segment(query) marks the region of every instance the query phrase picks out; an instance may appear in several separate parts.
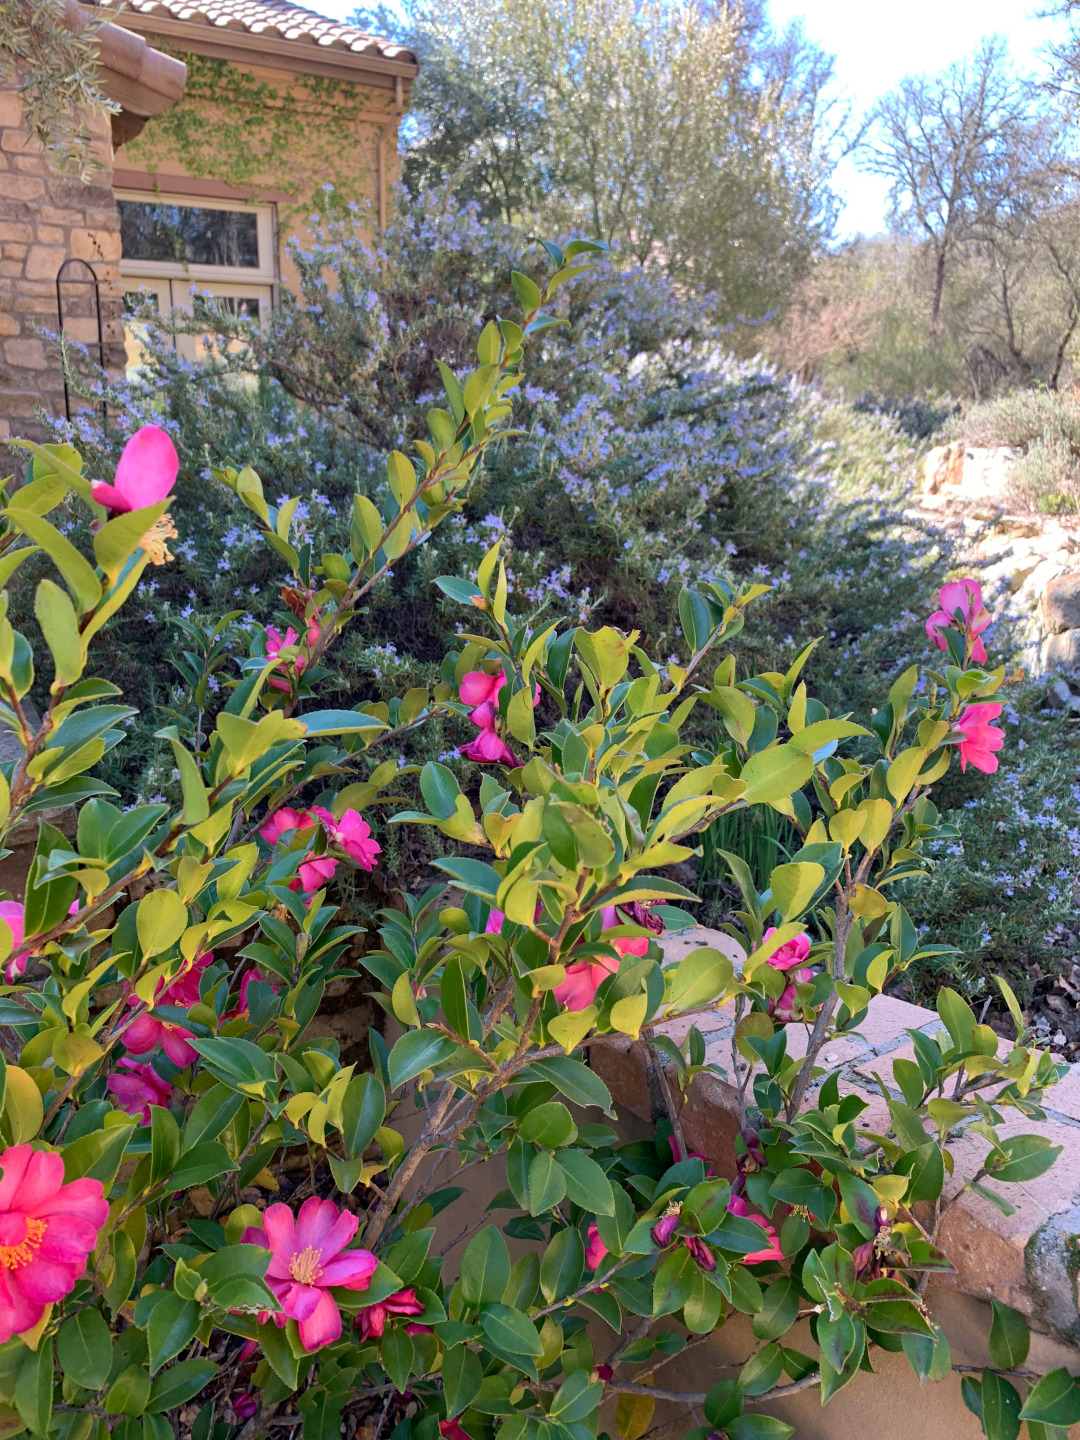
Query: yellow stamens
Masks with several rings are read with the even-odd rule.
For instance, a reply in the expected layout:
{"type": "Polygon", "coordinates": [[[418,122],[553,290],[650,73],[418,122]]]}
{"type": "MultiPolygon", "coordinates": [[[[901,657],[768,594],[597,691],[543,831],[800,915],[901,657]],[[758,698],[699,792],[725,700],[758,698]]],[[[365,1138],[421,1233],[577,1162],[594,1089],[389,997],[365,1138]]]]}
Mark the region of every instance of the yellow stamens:
{"type": "Polygon", "coordinates": [[[290,1272],[292,1276],[298,1283],[306,1285],[313,1285],[323,1273],[319,1263],[321,1259],[321,1249],[315,1249],[309,1246],[302,1251],[294,1254],[290,1261],[290,1272]]]}
{"type": "Polygon", "coordinates": [[[175,527],[170,514],[166,513],[143,535],[139,542],[139,546],[146,554],[150,563],[158,567],[174,559],[167,547],[166,540],[178,538],[178,532],[175,527]]]}
{"type": "Polygon", "coordinates": [[[25,1221],[26,1231],[23,1241],[16,1245],[0,1246],[0,1266],[12,1270],[16,1270],[30,1261],[45,1235],[46,1225],[44,1221],[28,1217],[25,1221]]]}

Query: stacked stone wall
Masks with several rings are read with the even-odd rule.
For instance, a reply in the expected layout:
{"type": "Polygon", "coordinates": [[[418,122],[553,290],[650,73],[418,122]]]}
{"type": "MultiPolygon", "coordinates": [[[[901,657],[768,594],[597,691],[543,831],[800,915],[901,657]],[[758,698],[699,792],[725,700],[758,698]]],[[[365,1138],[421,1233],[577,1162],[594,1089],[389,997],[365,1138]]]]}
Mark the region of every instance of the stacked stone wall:
{"type": "MultiPolygon", "coordinates": [[[[64,415],[64,387],[57,347],[40,333],[59,330],[56,278],[62,262],[74,257],[91,263],[99,281],[102,329],[108,368],[120,369],[123,362],[123,322],[119,272],[120,244],[119,221],[113,190],[113,156],[108,115],[89,117],[96,167],[86,180],[53,171],[36,140],[26,132],[20,98],[10,89],[0,91],[0,442],[9,435],[44,438],[34,411],[40,407],[53,416],[64,415]]],[[[65,330],[76,342],[94,347],[91,353],[96,360],[98,333],[91,286],[67,283],[63,288],[65,330]]],[[[89,278],[83,267],[72,267],[68,274],[89,278]]],[[[72,413],[81,403],[72,395],[72,413]]]]}

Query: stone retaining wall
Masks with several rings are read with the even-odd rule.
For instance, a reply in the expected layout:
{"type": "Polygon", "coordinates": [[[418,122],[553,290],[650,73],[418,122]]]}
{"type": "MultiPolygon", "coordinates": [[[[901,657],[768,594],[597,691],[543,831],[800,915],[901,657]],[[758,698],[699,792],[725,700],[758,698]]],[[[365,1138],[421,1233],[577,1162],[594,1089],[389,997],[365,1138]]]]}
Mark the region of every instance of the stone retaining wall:
{"type": "MultiPolygon", "coordinates": [[[[1016,1213],[1008,1218],[973,1193],[962,1191],[963,1178],[975,1174],[989,1146],[979,1137],[961,1138],[953,1147],[958,1172],[947,1181],[944,1214],[937,1237],[957,1273],[933,1277],[931,1286],[950,1288],[984,1301],[994,1297],[1023,1313],[1034,1326],[1069,1344],[1080,1344],[1080,1310],[1077,1291],[1077,1261],[1080,1256],[1080,1066],[1047,1094],[1045,1123],[1018,1118],[1005,1124],[1002,1133],[1040,1133],[1065,1149],[1051,1170],[1035,1181],[1004,1187],[1016,1213]]],[[[858,1036],[845,1036],[826,1047],[820,1058],[829,1071],[840,1069],[840,1093],[855,1093],[867,1102],[865,1124],[886,1132],[891,1121],[877,1078],[902,1100],[893,1083],[892,1060],[915,1057],[908,1030],[932,1034],[944,1028],[934,1011],[882,995],[873,1001],[858,1036]]],[[[737,1091],[732,1084],[707,1071],[695,1077],[681,1119],[687,1144],[713,1162],[718,1174],[734,1176],[734,1144],[739,1131],[737,1091]]],[[[592,1051],[592,1067],[604,1078],[617,1101],[645,1121],[654,1121],[666,1114],[645,1044],[628,1041],[598,1046],[592,1051]]],[[[695,1023],[706,1041],[706,1060],[732,1073],[733,1004],[703,1018],[676,1020],[659,1028],[679,1045],[695,1023]]],[[[724,932],[697,928],[660,941],[669,959],[681,959],[692,950],[708,944],[741,963],[742,951],[724,932]]],[[[797,1057],[806,1053],[806,1027],[788,1024],[788,1054],[797,1057]]]]}

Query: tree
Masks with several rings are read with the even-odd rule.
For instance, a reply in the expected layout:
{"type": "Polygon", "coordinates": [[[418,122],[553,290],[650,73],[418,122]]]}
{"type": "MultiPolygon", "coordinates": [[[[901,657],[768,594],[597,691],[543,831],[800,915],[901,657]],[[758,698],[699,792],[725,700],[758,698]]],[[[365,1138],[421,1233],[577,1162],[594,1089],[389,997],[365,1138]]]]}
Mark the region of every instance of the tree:
{"type": "Polygon", "coordinates": [[[1016,78],[1009,65],[1004,40],[988,38],[970,60],[956,63],[939,76],[907,78],[874,109],[862,167],[890,180],[890,222],[897,231],[925,238],[933,253],[933,277],[929,317],[930,334],[938,332],[948,267],[962,245],[973,238],[1007,198],[1011,156],[1030,117],[1030,88],[1016,78]]]}
{"type": "Polygon", "coordinates": [[[413,191],[451,182],[459,197],[475,198],[486,215],[549,231],[585,231],[600,236],[636,264],[660,269],[695,289],[718,292],[727,318],[759,317],[777,307],[832,229],[835,206],[828,184],[842,114],[823,101],[832,63],[794,27],[778,39],[756,13],[719,2],[641,0],[487,0],[465,8],[445,0],[413,0],[405,28],[384,10],[357,19],[396,32],[421,54],[422,65],[406,130],[405,181],[413,191]]]}
{"type": "Polygon", "coordinates": [[[104,14],[83,13],[75,3],[59,4],[54,0],[0,0],[0,78],[6,83],[14,82],[23,104],[26,129],[37,138],[50,162],[60,169],[74,168],[83,174],[93,166],[90,151],[91,140],[85,125],[86,110],[112,111],[119,108],[102,93],[97,84],[95,32],[108,20],[104,14]]]}

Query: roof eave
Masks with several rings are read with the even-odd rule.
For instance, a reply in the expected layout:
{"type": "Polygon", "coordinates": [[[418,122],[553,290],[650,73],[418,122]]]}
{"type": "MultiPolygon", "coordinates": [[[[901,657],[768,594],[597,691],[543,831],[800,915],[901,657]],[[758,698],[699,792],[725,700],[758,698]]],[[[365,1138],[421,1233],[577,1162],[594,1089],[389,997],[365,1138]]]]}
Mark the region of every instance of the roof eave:
{"type": "Polygon", "coordinates": [[[242,63],[258,62],[292,71],[346,80],[356,84],[373,83],[380,88],[394,88],[397,78],[410,83],[418,72],[419,66],[415,59],[391,58],[335,46],[321,46],[312,42],[295,42],[276,37],[182,21],[158,14],[148,15],[129,10],[124,12],[124,24],[131,29],[175,43],[179,49],[242,63]]]}

